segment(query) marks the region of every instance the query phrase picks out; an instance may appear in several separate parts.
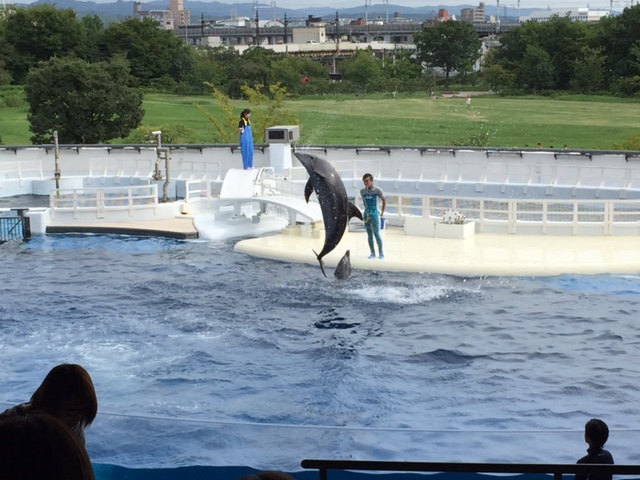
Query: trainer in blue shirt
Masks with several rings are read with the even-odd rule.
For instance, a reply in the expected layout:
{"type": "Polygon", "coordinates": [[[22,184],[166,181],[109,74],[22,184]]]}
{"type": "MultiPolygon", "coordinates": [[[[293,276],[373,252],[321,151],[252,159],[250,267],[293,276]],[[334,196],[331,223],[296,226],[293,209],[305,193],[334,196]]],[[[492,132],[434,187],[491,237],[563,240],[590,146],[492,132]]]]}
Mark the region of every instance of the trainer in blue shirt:
{"type": "Polygon", "coordinates": [[[380,259],[384,259],[382,239],[380,235],[380,217],[384,215],[386,204],[386,199],[383,192],[380,188],[374,186],[373,176],[369,173],[363,175],[363,181],[365,188],[361,189],[361,194],[365,209],[363,217],[368,237],[368,242],[371,253],[369,259],[375,259],[374,236],[377,244],[380,259]],[[378,211],[378,199],[381,199],[381,211],[378,211]]]}

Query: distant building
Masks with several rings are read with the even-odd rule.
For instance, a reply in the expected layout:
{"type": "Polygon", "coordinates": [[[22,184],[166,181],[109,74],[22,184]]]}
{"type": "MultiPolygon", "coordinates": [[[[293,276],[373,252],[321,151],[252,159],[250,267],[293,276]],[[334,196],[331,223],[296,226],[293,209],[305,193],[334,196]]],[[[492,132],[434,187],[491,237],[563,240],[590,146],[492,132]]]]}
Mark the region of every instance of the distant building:
{"type": "Polygon", "coordinates": [[[307,20],[306,21],[306,26],[310,27],[315,26],[324,26],[325,24],[324,20],[320,17],[309,15],[307,20]]]}
{"type": "Polygon", "coordinates": [[[184,27],[190,24],[190,11],[184,8],[184,0],[170,0],[169,10],[143,10],[141,1],[134,2],[134,18],[149,18],[159,22],[163,29],[178,31],[179,27],[184,27]]]}
{"type": "Polygon", "coordinates": [[[416,22],[410,19],[403,17],[402,16],[400,12],[394,12],[392,19],[390,19],[390,23],[397,24],[401,24],[416,23],[416,22]]]}
{"type": "Polygon", "coordinates": [[[174,30],[176,30],[180,27],[188,26],[190,23],[190,11],[184,8],[184,0],[170,0],[169,7],[173,17],[174,26],[174,30]]]}
{"type": "Polygon", "coordinates": [[[234,16],[233,18],[221,20],[219,23],[221,26],[228,27],[237,27],[242,28],[250,27],[254,24],[251,19],[247,17],[240,17],[234,16]]]}
{"type": "Polygon", "coordinates": [[[578,21],[590,23],[597,23],[601,19],[610,15],[610,12],[605,10],[591,10],[587,7],[582,7],[578,8],[559,8],[536,11],[533,12],[529,15],[519,17],[519,21],[522,23],[531,20],[542,22],[549,21],[553,16],[563,17],[567,17],[574,21],[578,21]]]}
{"type": "Polygon", "coordinates": [[[478,8],[464,8],[461,10],[461,14],[460,21],[473,24],[481,24],[486,23],[485,2],[480,2],[478,8]]]}
{"type": "Polygon", "coordinates": [[[326,35],[326,31],[325,26],[316,26],[314,27],[294,27],[292,30],[292,39],[294,44],[321,43],[325,43],[327,40],[326,35]]]}
{"type": "Polygon", "coordinates": [[[448,13],[447,9],[440,9],[436,17],[427,20],[422,24],[424,28],[432,27],[440,23],[447,21],[452,20],[448,13]]]}
{"type": "Polygon", "coordinates": [[[134,2],[134,18],[138,18],[141,19],[145,18],[149,18],[156,21],[160,24],[163,29],[170,30],[174,30],[175,27],[172,12],[169,10],[151,10],[147,11],[142,9],[142,2],[134,2]]]}

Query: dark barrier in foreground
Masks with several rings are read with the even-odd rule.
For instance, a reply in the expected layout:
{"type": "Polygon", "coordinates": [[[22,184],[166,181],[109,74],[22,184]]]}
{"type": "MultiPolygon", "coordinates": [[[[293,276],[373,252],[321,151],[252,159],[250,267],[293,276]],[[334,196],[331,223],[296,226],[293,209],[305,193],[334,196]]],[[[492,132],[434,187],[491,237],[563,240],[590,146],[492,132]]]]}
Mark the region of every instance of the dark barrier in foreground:
{"type": "Polygon", "coordinates": [[[496,463],[464,463],[430,462],[373,461],[304,459],[300,464],[304,469],[319,469],[319,480],[327,480],[328,470],[375,471],[402,472],[436,472],[459,473],[489,473],[512,474],[553,474],[555,480],[562,480],[564,474],[605,474],[636,475],[640,474],[640,465],[611,465],[589,464],[538,464],[496,463]]]}

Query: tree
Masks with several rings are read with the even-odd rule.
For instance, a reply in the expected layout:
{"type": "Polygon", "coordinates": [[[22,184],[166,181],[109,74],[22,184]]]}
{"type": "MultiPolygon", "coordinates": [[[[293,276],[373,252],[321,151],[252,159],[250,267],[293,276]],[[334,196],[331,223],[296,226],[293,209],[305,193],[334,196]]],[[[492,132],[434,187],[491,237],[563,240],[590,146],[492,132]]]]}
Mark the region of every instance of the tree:
{"type": "Polygon", "coordinates": [[[58,131],[61,142],[75,144],[93,144],[120,137],[125,137],[140,124],[144,114],[142,107],[142,94],[128,87],[131,80],[126,62],[117,59],[111,62],[88,63],[84,60],[69,58],[54,58],[32,69],[27,77],[25,88],[26,98],[30,106],[27,118],[30,123],[30,130],[35,134],[31,138],[33,143],[50,143],[53,131],[58,131]]]}
{"type": "Polygon", "coordinates": [[[102,60],[102,56],[99,47],[98,43],[104,31],[104,25],[100,17],[96,15],[87,15],[81,18],[81,22],[83,29],[83,36],[82,45],[78,48],[80,58],[82,58],[88,61],[95,62],[102,60]]]}
{"type": "Polygon", "coordinates": [[[301,93],[305,93],[310,90],[314,90],[317,85],[327,84],[328,80],[328,69],[320,63],[307,58],[290,55],[282,55],[272,62],[272,77],[275,82],[280,84],[293,94],[301,93]]]}
{"type": "Polygon", "coordinates": [[[241,98],[243,95],[242,89],[243,85],[249,85],[252,89],[261,88],[267,90],[272,83],[272,64],[276,57],[275,52],[261,47],[251,47],[244,52],[237,63],[235,69],[229,72],[229,91],[234,98],[241,98]]]}
{"type": "Polygon", "coordinates": [[[554,79],[554,67],[550,55],[542,48],[531,44],[526,50],[520,73],[522,75],[521,82],[532,90],[535,94],[537,90],[552,87],[554,79]]]}
{"type": "Polygon", "coordinates": [[[600,50],[585,47],[582,51],[580,56],[573,62],[573,68],[571,82],[571,86],[573,90],[586,93],[598,91],[604,83],[605,77],[605,64],[606,60],[600,50]]]}
{"type": "Polygon", "coordinates": [[[170,31],[158,28],[158,23],[150,19],[146,18],[142,20],[130,19],[117,23],[113,23],[104,31],[99,44],[107,59],[116,55],[123,55],[128,61],[131,67],[131,75],[137,79],[137,84],[146,86],[151,85],[153,81],[159,81],[164,84],[163,78],[169,79],[169,83],[182,81],[192,73],[193,65],[193,59],[189,47],[179,38],[170,31]]]}
{"type": "Polygon", "coordinates": [[[574,66],[576,61],[584,55],[584,50],[587,46],[588,30],[590,26],[585,22],[573,22],[570,18],[554,16],[547,22],[540,23],[541,34],[536,44],[545,50],[550,57],[554,66],[554,89],[566,90],[570,87],[575,70],[574,66]]]}
{"type": "Polygon", "coordinates": [[[295,125],[299,124],[299,118],[284,106],[285,101],[290,95],[284,87],[277,83],[269,86],[266,94],[264,91],[264,87],[259,85],[255,89],[245,84],[242,88],[243,92],[251,105],[252,117],[251,119],[253,127],[252,132],[256,143],[263,141],[265,128],[277,125],[295,125]]]}
{"type": "Polygon", "coordinates": [[[39,5],[29,8],[18,8],[5,20],[5,40],[11,46],[13,53],[6,61],[8,70],[12,73],[15,82],[23,83],[29,69],[41,61],[46,61],[55,56],[59,57],[77,54],[84,38],[83,31],[83,26],[72,9],[58,9],[50,5],[39,5]]]}
{"type": "Polygon", "coordinates": [[[621,15],[601,19],[596,28],[595,47],[601,47],[607,60],[607,67],[611,72],[614,78],[619,77],[628,77],[640,74],[640,68],[633,53],[633,45],[640,45],[640,5],[624,8],[621,15]]]}
{"type": "Polygon", "coordinates": [[[425,91],[433,86],[433,77],[430,75],[424,75],[422,66],[420,64],[410,51],[404,49],[393,53],[392,57],[387,57],[383,67],[384,72],[394,86],[394,90],[408,92],[425,91]]]}
{"type": "MultiPolygon", "coordinates": [[[[251,121],[255,143],[262,143],[264,131],[266,127],[277,125],[292,125],[299,124],[299,118],[290,111],[284,108],[284,102],[289,96],[287,89],[279,84],[274,84],[267,89],[267,93],[264,92],[265,88],[261,85],[254,88],[247,85],[242,86],[242,90],[251,106],[251,121]]],[[[223,113],[222,115],[213,115],[201,106],[195,105],[199,110],[208,117],[215,130],[215,141],[221,143],[236,143],[238,138],[237,128],[239,117],[239,112],[234,114],[234,109],[229,97],[217,88],[213,88],[213,93],[223,113]]]]}
{"type": "Polygon", "coordinates": [[[184,80],[189,85],[189,93],[199,95],[206,94],[210,91],[209,87],[218,88],[226,84],[226,78],[227,72],[224,63],[219,61],[212,55],[213,49],[207,48],[205,49],[193,49],[191,51],[194,63],[193,70],[190,76],[184,80]]]}
{"type": "Polygon", "coordinates": [[[482,68],[481,77],[483,84],[487,86],[491,91],[500,92],[507,89],[513,85],[513,75],[501,66],[497,64],[493,64],[482,68]]]}
{"type": "Polygon", "coordinates": [[[445,86],[448,87],[451,73],[456,72],[463,74],[470,72],[474,63],[481,55],[481,42],[471,24],[453,21],[440,22],[432,27],[428,27],[414,36],[419,60],[433,68],[441,68],[445,75],[445,86]]]}
{"type": "Polygon", "coordinates": [[[382,67],[381,62],[374,57],[372,49],[370,47],[365,50],[359,50],[350,58],[344,61],[342,65],[343,79],[357,85],[360,91],[366,92],[368,88],[382,77],[382,67]]]}

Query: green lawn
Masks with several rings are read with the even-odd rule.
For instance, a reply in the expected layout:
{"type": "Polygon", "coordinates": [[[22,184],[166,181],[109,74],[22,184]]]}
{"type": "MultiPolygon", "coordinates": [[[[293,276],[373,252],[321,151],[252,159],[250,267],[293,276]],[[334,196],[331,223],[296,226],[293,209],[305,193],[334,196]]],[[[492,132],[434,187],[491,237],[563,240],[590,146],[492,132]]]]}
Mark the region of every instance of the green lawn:
{"type": "MultiPolygon", "coordinates": [[[[640,102],[603,97],[564,97],[557,99],[541,97],[507,98],[474,96],[471,109],[466,106],[464,98],[430,100],[426,95],[394,98],[379,95],[371,98],[353,96],[300,98],[289,101],[287,107],[299,116],[302,142],[312,144],[357,145],[437,145],[468,144],[471,138],[487,135],[491,146],[500,147],[534,147],[539,141],[545,147],[564,147],[591,149],[618,149],[627,138],[640,133],[640,102]]],[[[180,124],[196,132],[199,143],[211,143],[214,130],[206,117],[194,105],[198,102],[216,115],[221,114],[212,97],[188,97],[152,94],[146,94],[144,102],[145,115],[143,124],[155,127],[170,124],[180,124]]],[[[0,108],[0,135],[6,145],[29,145],[29,131],[25,108],[0,108]]],[[[243,102],[234,102],[238,112],[247,105],[243,102]]]]}

